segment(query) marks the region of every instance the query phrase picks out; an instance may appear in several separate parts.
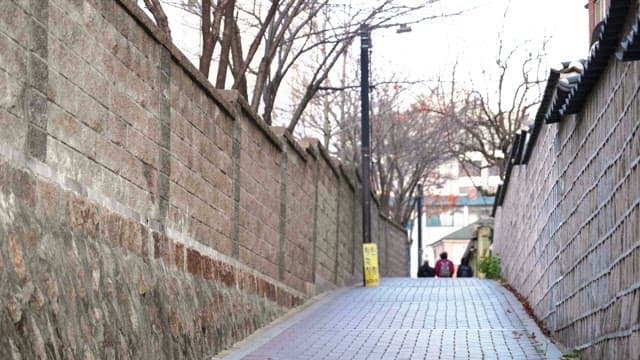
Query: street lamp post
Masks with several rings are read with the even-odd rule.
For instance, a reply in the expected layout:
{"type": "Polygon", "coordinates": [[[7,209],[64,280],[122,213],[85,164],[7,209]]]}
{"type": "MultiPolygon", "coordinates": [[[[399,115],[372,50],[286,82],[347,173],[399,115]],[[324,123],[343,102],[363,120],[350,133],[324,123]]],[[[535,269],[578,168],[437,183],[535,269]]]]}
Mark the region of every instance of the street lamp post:
{"type": "Polygon", "coordinates": [[[361,48],[361,62],[360,60],[361,69],[361,154],[362,190],[363,222],[363,243],[371,243],[371,225],[370,202],[371,198],[370,193],[370,168],[371,162],[369,111],[369,53],[371,45],[370,30],[368,24],[362,24],[360,28],[361,48]]]}
{"type": "Polygon", "coordinates": [[[418,271],[423,261],[422,235],[422,214],[423,190],[421,184],[417,184],[417,190],[418,194],[417,199],[417,205],[418,239],[418,271]]]}
{"type": "MultiPolygon", "coordinates": [[[[361,160],[362,186],[363,240],[363,244],[364,286],[369,284],[376,285],[379,283],[379,272],[377,256],[377,249],[375,244],[371,244],[371,214],[370,210],[371,202],[370,177],[371,161],[370,134],[369,103],[369,54],[371,47],[370,27],[366,24],[361,24],[359,33],[361,41],[360,53],[361,79],[361,160]]],[[[406,25],[398,29],[398,33],[408,32],[412,30],[406,25]]]]}

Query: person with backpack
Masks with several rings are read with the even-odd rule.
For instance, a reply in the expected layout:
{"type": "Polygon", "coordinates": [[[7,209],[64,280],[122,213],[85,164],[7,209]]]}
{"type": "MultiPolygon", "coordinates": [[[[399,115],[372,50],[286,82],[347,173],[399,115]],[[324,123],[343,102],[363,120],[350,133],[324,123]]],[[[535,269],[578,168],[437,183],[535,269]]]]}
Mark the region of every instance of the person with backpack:
{"type": "Polygon", "coordinates": [[[429,261],[425,260],[422,266],[420,266],[418,273],[418,277],[434,277],[435,275],[435,269],[429,266],[429,261]]]}
{"type": "Polygon", "coordinates": [[[447,259],[448,255],[445,251],[440,254],[440,259],[436,263],[435,268],[435,272],[437,277],[452,277],[455,269],[453,263],[447,259]]]}
{"type": "Polygon", "coordinates": [[[468,259],[466,258],[462,258],[461,263],[457,270],[456,277],[461,278],[469,277],[473,277],[473,270],[468,264],[468,259]]]}

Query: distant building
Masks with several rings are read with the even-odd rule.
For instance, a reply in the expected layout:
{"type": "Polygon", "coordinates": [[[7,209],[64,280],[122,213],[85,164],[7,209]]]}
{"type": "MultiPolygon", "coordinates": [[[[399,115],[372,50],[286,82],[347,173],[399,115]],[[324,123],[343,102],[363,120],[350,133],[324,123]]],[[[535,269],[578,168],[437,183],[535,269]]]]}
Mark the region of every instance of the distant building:
{"type": "Polygon", "coordinates": [[[433,251],[433,255],[434,259],[439,259],[439,256],[443,251],[448,253],[448,259],[452,261],[457,269],[463,257],[464,256],[471,241],[476,235],[476,230],[478,222],[475,222],[444,236],[440,239],[430,245],[433,251]]]}
{"type": "MultiPolygon", "coordinates": [[[[432,265],[439,258],[440,248],[444,249],[448,248],[457,250],[447,250],[449,257],[457,266],[469,243],[470,237],[464,241],[444,241],[446,237],[456,233],[468,227],[475,229],[475,226],[469,226],[479,221],[483,223],[490,222],[491,211],[495,200],[495,196],[482,195],[485,193],[495,193],[501,181],[499,174],[496,169],[484,167],[480,159],[476,165],[463,167],[456,161],[452,161],[445,164],[438,169],[438,177],[445,180],[434,186],[425,189],[422,213],[422,230],[423,260],[428,260],[432,265]],[[460,252],[456,249],[460,247],[460,252]]],[[[411,237],[414,241],[412,247],[412,269],[417,266],[418,261],[417,236],[417,219],[414,219],[411,229],[411,237]]],[[[478,156],[469,156],[473,159],[478,156]]]]}
{"type": "Polygon", "coordinates": [[[496,192],[498,186],[502,183],[498,167],[488,167],[487,163],[482,158],[480,154],[473,153],[466,156],[472,160],[471,164],[462,165],[456,160],[449,161],[438,168],[436,175],[437,179],[445,179],[436,185],[425,189],[427,194],[444,196],[453,195],[459,196],[466,195],[473,197],[478,193],[478,189],[482,189],[484,193],[492,194],[496,192]]]}

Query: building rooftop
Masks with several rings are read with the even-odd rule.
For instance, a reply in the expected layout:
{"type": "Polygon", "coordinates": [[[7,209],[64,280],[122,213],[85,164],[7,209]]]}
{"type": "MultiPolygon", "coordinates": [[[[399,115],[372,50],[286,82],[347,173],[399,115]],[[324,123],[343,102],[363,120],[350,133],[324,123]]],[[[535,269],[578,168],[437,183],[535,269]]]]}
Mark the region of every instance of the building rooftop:
{"type": "Polygon", "coordinates": [[[445,240],[471,240],[475,236],[475,232],[480,222],[475,222],[468,225],[458,230],[444,236],[440,239],[432,243],[431,246],[438,244],[445,240]]]}

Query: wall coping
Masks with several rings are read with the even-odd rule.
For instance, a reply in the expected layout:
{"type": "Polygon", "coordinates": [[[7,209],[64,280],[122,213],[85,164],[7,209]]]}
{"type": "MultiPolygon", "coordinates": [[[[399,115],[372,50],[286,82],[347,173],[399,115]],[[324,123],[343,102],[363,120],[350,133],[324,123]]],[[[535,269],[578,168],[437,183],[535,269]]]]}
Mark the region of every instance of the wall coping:
{"type": "Polygon", "coordinates": [[[405,233],[406,233],[406,229],[400,224],[385,215],[381,214],[379,214],[379,217],[384,220],[391,225],[399,230],[400,230],[405,233]]]}
{"type": "Polygon", "coordinates": [[[294,139],[292,134],[288,131],[286,127],[276,126],[271,126],[272,132],[278,136],[284,139],[283,141],[289,144],[299,156],[303,161],[307,162],[308,158],[305,151],[295,139],[294,139]]]}
{"type": "Polygon", "coordinates": [[[339,178],[340,174],[337,166],[325,147],[318,141],[317,143],[317,147],[321,156],[322,156],[331,169],[335,176],[339,178]]]}
{"type": "Polygon", "coordinates": [[[283,150],[283,145],[281,139],[275,134],[267,123],[258,115],[252,110],[246,99],[244,99],[237,90],[218,90],[223,98],[237,106],[237,109],[236,115],[240,115],[237,112],[241,112],[245,114],[254,125],[256,125],[259,130],[281,151],[283,150]]]}
{"type": "Polygon", "coordinates": [[[349,172],[345,167],[344,163],[339,163],[339,168],[343,178],[344,178],[349,186],[354,192],[357,191],[357,188],[351,176],[352,176],[349,172]]]}
{"type": "Polygon", "coordinates": [[[210,96],[228,115],[233,116],[234,112],[233,108],[222,96],[219,89],[216,89],[209,81],[173,43],[157,26],[139,6],[132,0],[116,0],[129,14],[135,20],[140,24],[142,28],[148,32],[159,44],[167,49],[177,64],[210,96]]]}
{"type": "Polygon", "coordinates": [[[318,152],[317,148],[319,141],[319,140],[315,138],[311,138],[307,137],[300,140],[300,144],[306,151],[309,154],[315,159],[317,160],[319,155],[318,152]]]}

